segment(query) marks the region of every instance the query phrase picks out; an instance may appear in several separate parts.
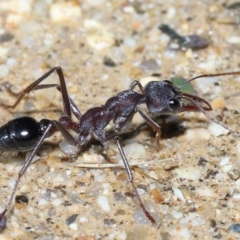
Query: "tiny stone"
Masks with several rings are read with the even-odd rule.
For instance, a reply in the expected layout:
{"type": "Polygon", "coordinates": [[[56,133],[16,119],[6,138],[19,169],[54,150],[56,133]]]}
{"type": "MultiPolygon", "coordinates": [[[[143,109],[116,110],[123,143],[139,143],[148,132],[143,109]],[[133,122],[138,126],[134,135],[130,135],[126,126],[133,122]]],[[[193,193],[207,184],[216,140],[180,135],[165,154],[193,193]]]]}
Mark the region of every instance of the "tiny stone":
{"type": "Polygon", "coordinates": [[[116,224],[116,220],[112,219],[104,219],[104,225],[107,226],[115,225],[116,224]]]}
{"type": "Polygon", "coordinates": [[[125,215],[126,213],[124,210],[120,209],[118,209],[114,214],[114,216],[120,216],[118,215],[122,216],[120,215],[125,215]]]}
{"type": "Polygon", "coordinates": [[[116,64],[112,59],[107,56],[106,57],[105,55],[104,60],[103,62],[105,66],[111,67],[115,67],[116,65],[116,64]]]}
{"type": "Polygon", "coordinates": [[[88,222],[88,218],[84,217],[80,217],[79,220],[81,223],[84,223],[88,222]]]}
{"type": "Polygon", "coordinates": [[[75,223],[76,217],[77,219],[78,214],[73,214],[73,215],[67,218],[66,221],[66,222],[68,226],[72,224],[74,221],[75,223]]]}
{"type": "Polygon", "coordinates": [[[237,180],[240,176],[240,173],[238,169],[231,169],[228,173],[229,177],[233,180],[237,180]]]}
{"type": "Polygon", "coordinates": [[[191,167],[192,166],[188,167],[184,167],[178,168],[175,170],[175,172],[178,176],[180,178],[191,180],[196,180],[200,179],[201,175],[201,170],[195,167],[191,167]]]}
{"type": "Polygon", "coordinates": [[[73,223],[69,225],[69,228],[76,231],[78,230],[78,226],[77,223],[73,223]]]}
{"type": "Polygon", "coordinates": [[[12,40],[14,37],[14,35],[10,33],[6,33],[0,36],[0,43],[6,42],[12,40]]]}
{"type": "Polygon", "coordinates": [[[103,196],[99,196],[97,199],[97,201],[99,205],[103,211],[108,212],[112,209],[111,208],[108,201],[107,197],[103,196]]]}
{"type": "Polygon", "coordinates": [[[114,199],[115,201],[124,202],[126,201],[126,197],[121,193],[120,192],[116,192],[115,194],[114,192],[114,199]]]}
{"type": "Polygon", "coordinates": [[[157,62],[153,59],[148,59],[150,60],[143,60],[140,65],[140,69],[141,68],[145,71],[157,71],[160,67],[157,62]]]}
{"type": "Polygon", "coordinates": [[[228,41],[227,42],[231,44],[239,44],[240,42],[240,37],[238,36],[232,36],[226,40],[228,41]]]}
{"type": "Polygon", "coordinates": [[[235,232],[240,233],[240,224],[238,223],[234,224],[232,224],[229,228],[229,230],[235,232]]]}
{"type": "Polygon", "coordinates": [[[38,205],[43,205],[47,204],[47,201],[45,199],[41,199],[38,201],[38,205]]]}
{"type": "Polygon", "coordinates": [[[218,124],[214,122],[211,122],[208,126],[208,130],[211,134],[213,136],[217,137],[223,135],[225,135],[229,133],[229,130],[226,129],[218,124]]]}
{"type": "Polygon", "coordinates": [[[9,67],[8,69],[7,65],[5,65],[1,64],[0,67],[0,78],[6,77],[7,76],[9,72],[9,67]]]}
{"type": "Polygon", "coordinates": [[[63,200],[61,199],[54,199],[52,202],[53,205],[56,206],[60,206],[62,204],[63,200]]]}
{"type": "Polygon", "coordinates": [[[16,203],[23,203],[28,204],[28,197],[25,195],[17,195],[15,198],[16,203]]]}
{"type": "Polygon", "coordinates": [[[198,162],[198,166],[200,166],[205,167],[208,161],[205,159],[201,157],[198,162]]]}

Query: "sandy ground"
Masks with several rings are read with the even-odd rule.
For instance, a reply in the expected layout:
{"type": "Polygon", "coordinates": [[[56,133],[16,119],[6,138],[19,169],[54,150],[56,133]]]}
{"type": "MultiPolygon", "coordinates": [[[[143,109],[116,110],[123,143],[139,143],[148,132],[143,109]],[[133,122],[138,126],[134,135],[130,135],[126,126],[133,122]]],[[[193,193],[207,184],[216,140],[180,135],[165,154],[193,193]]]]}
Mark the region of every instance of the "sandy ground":
{"type": "MultiPolygon", "coordinates": [[[[57,134],[46,142],[36,158],[37,162],[31,165],[19,186],[17,194],[27,196],[28,204],[14,202],[7,214],[7,229],[0,235],[0,239],[77,239],[81,240],[110,239],[124,240],[163,239],[240,239],[240,216],[239,212],[240,190],[239,168],[240,154],[240,141],[230,133],[219,130],[201,113],[192,113],[188,112],[171,118],[163,128],[164,138],[159,149],[155,145],[154,132],[146,126],[136,130],[139,125],[144,122],[137,113],[129,133],[121,139],[130,164],[140,164],[132,168],[136,185],[143,201],[158,224],[152,225],[142,213],[124,169],[116,164],[121,164],[121,159],[113,141],[103,147],[97,142],[91,143],[74,156],[65,155],[58,146],[62,139],[61,135],[57,134]],[[214,136],[215,129],[220,136],[214,136]]],[[[61,66],[64,72],[68,91],[72,99],[83,113],[91,107],[103,105],[107,99],[128,88],[136,78],[144,84],[151,80],[151,74],[160,74],[157,80],[169,79],[173,77],[191,78],[200,74],[236,71],[240,71],[240,8],[231,1],[120,1],[91,0],[85,1],[1,0],[0,5],[0,74],[1,103],[10,104],[16,99],[6,91],[3,83],[7,81],[12,85],[12,91],[17,93],[55,66],[61,66]],[[162,24],[166,24],[174,29],[182,36],[197,35],[207,39],[209,45],[202,49],[171,49],[170,38],[158,28],[162,24]]],[[[240,132],[239,120],[240,108],[240,75],[213,78],[199,79],[192,83],[199,96],[209,101],[213,108],[211,115],[236,131],[240,132]]],[[[39,120],[43,118],[58,119],[61,115],[62,105],[61,96],[56,89],[48,89],[30,94],[16,109],[9,111],[1,107],[1,121],[4,123],[20,114],[30,115],[39,120]]],[[[26,157],[25,153],[6,153],[1,157],[0,168],[0,210],[4,209],[5,204],[12,190],[14,180],[26,157]]],[[[46,79],[45,83],[59,83],[55,74],[46,79]]],[[[111,123],[106,129],[107,134],[114,129],[111,123]]]]}

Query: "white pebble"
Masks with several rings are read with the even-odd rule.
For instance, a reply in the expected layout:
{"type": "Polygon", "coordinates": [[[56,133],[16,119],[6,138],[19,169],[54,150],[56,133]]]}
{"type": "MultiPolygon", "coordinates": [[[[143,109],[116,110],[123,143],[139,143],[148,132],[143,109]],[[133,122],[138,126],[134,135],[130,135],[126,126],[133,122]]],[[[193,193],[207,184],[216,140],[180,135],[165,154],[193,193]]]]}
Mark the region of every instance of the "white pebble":
{"type": "Polygon", "coordinates": [[[94,19],[85,19],[84,22],[84,28],[87,30],[99,30],[103,28],[103,25],[99,22],[94,19]]]}
{"type": "Polygon", "coordinates": [[[193,226],[197,226],[204,225],[206,221],[204,218],[200,217],[197,217],[191,220],[191,225],[193,226]]]}
{"type": "Polygon", "coordinates": [[[125,38],[124,40],[124,44],[130,47],[135,47],[136,45],[136,40],[134,38],[128,37],[130,38],[125,38]]]}
{"type": "Polygon", "coordinates": [[[60,142],[59,145],[60,149],[65,153],[69,155],[75,155],[79,150],[80,149],[76,146],[71,145],[65,140],[64,140],[60,142]]]}
{"type": "Polygon", "coordinates": [[[80,217],[79,220],[81,223],[84,223],[88,222],[88,218],[84,217],[80,217]]]}
{"type": "Polygon", "coordinates": [[[115,40],[112,34],[106,31],[103,31],[103,30],[99,33],[98,33],[91,35],[86,38],[87,43],[88,41],[89,46],[98,51],[103,50],[112,46],[115,44],[115,40]]]}
{"type": "Polygon", "coordinates": [[[98,196],[97,200],[98,204],[101,208],[103,211],[108,212],[112,209],[111,208],[108,201],[108,198],[104,196],[98,196]]]}
{"type": "Polygon", "coordinates": [[[96,6],[95,7],[102,4],[107,4],[106,1],[107,0],[90,0],[86,1],[88,5],[92,6],[96,6]]]}
{"type": "Polygon", "coordinates": [[[223,165],[229,164],[230,157],[226,156],[224,157],[222,157],[221,160],[219,164],[222,166],[225,166],[223,165]]]}
{"type": "Polygon", "coordinates": [[[216,197],[216,195],[213,190],[213,189],[206,186],[201,186],[203,187],[200,187],[196,189],[196,193],[200,196],[207,197],[216,197]]]}
{"type": "Polygon", "coordinates": [[[69,225],[69,228],[76,231],[78,230],[78,226],[77,223],[73,223],[69,225]]]}
{"type": "Polygon", "coordinates": [[[141,188],[137,188],[137,191],[139,195],[141,195],[145,194],[145,190],[141,188]]]}
{"type": "Polygon", "coordinates": [[[127,158],[137,159],[139,158],[143,159],[146,158],[146,150],[144,146],[136,142],[132,142],[134,143],[127,144],[127,145],[123,147],[124,153],[126,154],[127,158]]]}
{"type": "Polygon", "coordinates": [[[8,186],[12,189],[13,189],[16,182],[16,179],[14,178],[10,179],[8,182],[8,186]]]}
{"type": "Polygon", "coordinates": [[[181,178],[187,179],[190,180],[196,180],[200,179],[201,175],[201,173],[200,169],[193,167],[189,166],[191,167],[184,167],[176,169],[174,172],[177,173],[178,177],[181,178]]]}
{"type": "Polygon", "coordinates": [[[211,136],[210,132],[205,128],[196,128],[194,129],[188,129],[186,132],[186,139],[189,141],[194,141],[205,140],[209,140],[211,136]]]}
{"type": "Polygon", "coordinates": [[[61,205],[63,201],[62,199],[55,199],[52,201],[52,205],[56,206],[57,207],[61,205]]]}
{"type": "Polygon", "coordinates": [[[173,210],[172,213],[173,218],[178,219],[182,218],[183,217],[183,213],[181,212],[180,212],[173,210]]]}
{"type": "Polygon", "coordinates": [[[54,22],[60,22],[71,21],[76,20],[81,17],[81,9],[79,5],[72,2],[60,2],[62,3],[57,3],[51,4],[50,9],[50,19],[54,22]]]}
{"type": "Polygon", "coordinates": [[[229,132],[230,131],[226,129],[218,124],[214,122],[211,122],[208,126],[208,130],[211,134],[213,136],[217,137],[223,135],[227,135],[229,132]]]}
{"type": "Polygon", "coordinates": [[[0,58],[2,59],[6,58],[9,51],[9,48],[2,46],[0,46],[0,58]]]}
{"type": "Polygon", "coordinates": [[[8,69],[7,65],[5,65],[1,64],[0,67],[0,78],[6,77],[7,76],[9,72],[9,67],[8,69]]]}
{"type": "Polygon", "coordinates": [[[48,203],[46,199],[41,199],[38,201],[38,205],[46,205],[48,203]]]}
{"type": "Polygon", "coordinates": [[[240,42],[240,37],[238,36],[232,36],[228,38],[227,41],[228,43],[233,44],[239,44],[240,42]]]}
{"type": "Polygon", "coordinates": [[[185,199],[182,192],[179,188],[175,187],[172,187],[173,192],[176,197],[182,201],[185,201],[185,199]]]}
{"type": "Polygon", "coordinates": [[[168,10],[166,16],[166,17],[170,19],[174,17],[176,14],[176,8],[172,7],[168,8],[168,10]]]}

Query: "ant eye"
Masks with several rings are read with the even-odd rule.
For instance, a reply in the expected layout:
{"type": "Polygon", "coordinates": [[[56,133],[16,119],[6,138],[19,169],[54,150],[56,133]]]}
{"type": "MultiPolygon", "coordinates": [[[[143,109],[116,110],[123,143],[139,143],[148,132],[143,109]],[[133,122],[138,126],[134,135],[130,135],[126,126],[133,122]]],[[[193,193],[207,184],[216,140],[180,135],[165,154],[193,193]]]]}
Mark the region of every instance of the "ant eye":
{"type": "Polygon", "coordinates": [[[171,108],[171,110],[175,112],[181,108],[181,102],[179,100],[175,99],[170,99],[168,103],[170,108],[171,108]]]}

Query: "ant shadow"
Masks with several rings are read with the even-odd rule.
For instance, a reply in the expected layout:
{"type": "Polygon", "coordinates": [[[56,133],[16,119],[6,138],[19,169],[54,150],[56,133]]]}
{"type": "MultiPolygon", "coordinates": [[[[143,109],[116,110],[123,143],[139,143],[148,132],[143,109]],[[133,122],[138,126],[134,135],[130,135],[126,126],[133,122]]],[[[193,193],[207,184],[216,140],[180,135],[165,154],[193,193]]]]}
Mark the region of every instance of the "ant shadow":
{"type": "MultiPolygon", "coordinates": [[[[161,139],[169,139],[175,137],[177,137],[184,134],[187,129],[184,125],[183,127],[183,122],[184,120],[175,115],[170,115],[172,116],[159,116],[152,118],[161,128],[161,139]]],[[[155,133],[151,128],[146,122],[144,122],[135,128],[127,132],[123,133],[122,133],[118,136],[122,139],[127,139],[135,137],[143,130],[145,129],[149,129],[149,132],[152,133],[152,137],[154,138],[155,137],[155,133]]]]}

